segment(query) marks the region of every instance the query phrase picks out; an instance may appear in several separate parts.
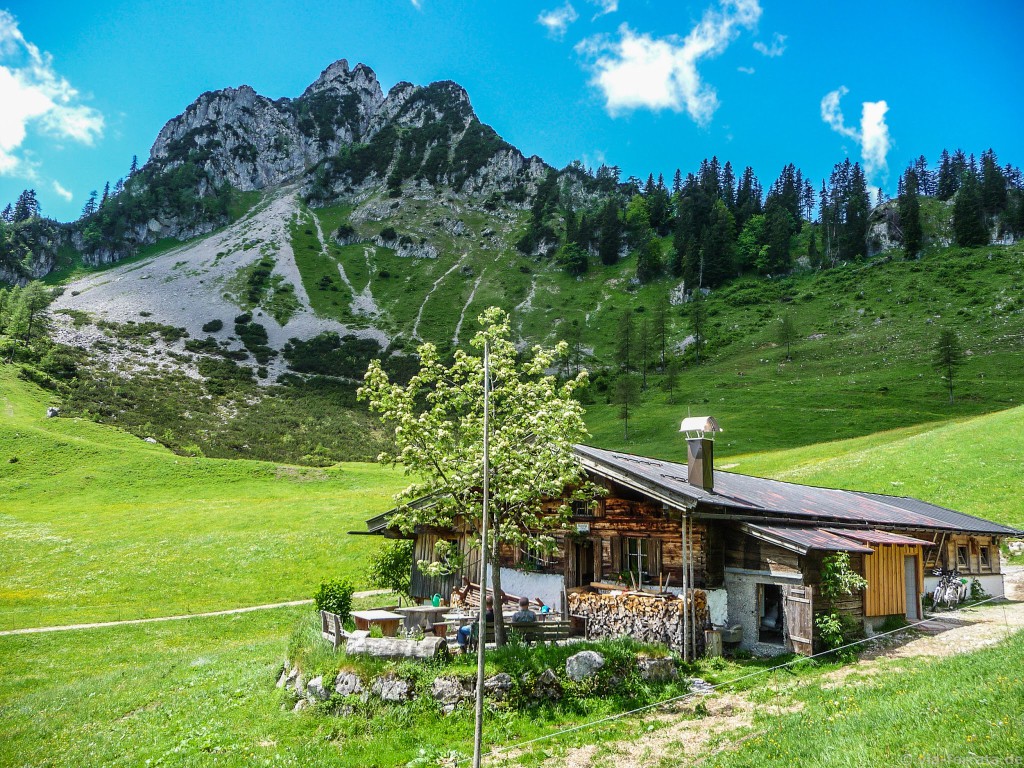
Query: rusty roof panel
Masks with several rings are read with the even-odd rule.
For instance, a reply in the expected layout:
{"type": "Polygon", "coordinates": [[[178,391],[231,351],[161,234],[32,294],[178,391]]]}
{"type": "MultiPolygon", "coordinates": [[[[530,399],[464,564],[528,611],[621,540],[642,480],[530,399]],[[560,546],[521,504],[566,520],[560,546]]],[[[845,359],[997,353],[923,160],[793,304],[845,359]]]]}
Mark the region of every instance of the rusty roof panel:
{"type": "Polygon", "coordinates": [[[933,542],[904,535],[875,530],[848,529],[836,528],[826,528],[829,532],[859,541],[871,544],[884,544],[934,546],[933,542]]]}
{"type": "Polygon", "coordinates": [[[796,545],[788,548],[796,549],[802,553],[812,550],[837,551],[870,554],[875,550],[822,528],[793,526],[749,524],[743,527],[751,534],[763,539],[775,542],[783,546],[787,544],[796,545]]]}

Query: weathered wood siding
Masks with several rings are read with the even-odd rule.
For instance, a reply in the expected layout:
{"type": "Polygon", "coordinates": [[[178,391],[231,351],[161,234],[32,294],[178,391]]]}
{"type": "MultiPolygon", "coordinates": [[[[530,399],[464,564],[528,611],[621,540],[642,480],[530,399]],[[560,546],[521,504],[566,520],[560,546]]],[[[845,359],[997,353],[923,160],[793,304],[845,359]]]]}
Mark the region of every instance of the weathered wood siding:
{"type": "MultiPolygon", "coordinates": [[[[820,586],[822,560],[831,553],[820,551],[813,551],[805,557],[801,558],[803,575],[805,584],[812,585],[815,590],[816,610],[824,610],[828,609],[828,603],[822,595],[820,586]]],[[[852,595],[835,598],[830,602],[837,612],[847,615],[859,622],[864,618],[864,597],[862,593],[857,592],[852,595]]],[[[852,570],[864,576],[864,555],[860,553],[850,553],[850,563],[852,570]]]]}
{"type": "Polygon", "coordinates": [[[726,567],[738,568],[755,571],[766,571],[774,574],[803,575],[802,556],[771,543],[765,542],[743,533],[736,528],[729,532],[724,543],[724,563],[726,567]]]}
{"type": "Polygon", "coordinates": [[[870,555],[864,555],[864,569],[863,574],[868,583],[863,599],[865,616],[907,615],[905,570],[905,556],[915,556],[917,567],[915,594],[921,591],[923,583],[923,566],[922,547],[918,545],[901,545],[884,544],[871,546],[876,551],[870,555]]]}

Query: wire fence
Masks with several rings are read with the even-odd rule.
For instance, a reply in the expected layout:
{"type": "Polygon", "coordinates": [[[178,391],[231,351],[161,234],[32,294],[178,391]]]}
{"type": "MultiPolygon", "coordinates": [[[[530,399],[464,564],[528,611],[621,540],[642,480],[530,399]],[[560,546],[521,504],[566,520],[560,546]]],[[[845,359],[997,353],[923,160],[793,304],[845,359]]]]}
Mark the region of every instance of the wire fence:
{"type": "MultiPolygon", "coordinates": [[[[1005,597],[1001,594],[987,598],[953,610],[943,612],[889,631],[876,633],[869,637],[845,644],[839,647],[807,656],[802,656],[770,667],[759,669],[732,679],[715,684],[699,691],[692,691],[651,703],[626,711],[610,715],[513,744],[493,749],[485,753],[483,757],[496,757],[509,752],[520,750],[537,743],[554,739],[572,733],[591,728],[692,698],[698,697],[702,698],[743,681],[774,672],[815,659],[837,654],[864,644],[874,642],[882,637],[906,631],[915,627],[932,622],[939,618],[953,615],[1005,597]]],[[[457,766],[471,761],[470,756],[455,761],[457,766]]],[[[1006,624],[1008,637],[1010,632],[1004,609],[1004,620],[1006,624]]]]}

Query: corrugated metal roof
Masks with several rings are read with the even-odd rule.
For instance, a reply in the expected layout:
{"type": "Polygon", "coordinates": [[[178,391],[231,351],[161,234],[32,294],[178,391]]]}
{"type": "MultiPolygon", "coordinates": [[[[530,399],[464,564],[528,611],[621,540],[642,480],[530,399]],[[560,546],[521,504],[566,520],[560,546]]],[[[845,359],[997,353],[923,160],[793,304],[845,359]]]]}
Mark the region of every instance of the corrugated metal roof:
{"type": "Polygon", "coordinates": [[[748,524],[742,527],[749,533],[757,537],[775,543],[803,554],[811,550],[840,551],[869,554],[873,553],[873,549],[843,536],[839,536],[823,528],[794,526],[752,524],[748,524]]]}
{"type": "Polygon", "coordinates": [[[874,530],[827,528],[829,532],[855,540],[872,544],[885,544],[934,546],[933,542],[904,535],[874,530]]]}
{"type": "Polygon", "coordinates": [[[581,445],[576,445],[577,453],[588,467],[605,471],[614,479],[632,481],[626,482],[642,492],[652,487],[668,496],[680,497],[706,505],[720,505],[736,511],[806,519],[810,521],[856,524],[873,527],[882,526],[963,531],[1001,535],[1020,535],[1020,531],[985,520],[949,510],[914,499],[796,484],[716,470],[714,474],[714,491],[709,492],[688,483],[686,465],[581,445]]]}
{"type": "Polygon", "coordinates": [[[910,497],[901,497],[865,492],[859,494],[880,501],[884,503],[924,515],[944,523],[948,527],[960,530],[998,535],[1020,535],[1022,531],[981,518],[946,508],[910,497]]]}

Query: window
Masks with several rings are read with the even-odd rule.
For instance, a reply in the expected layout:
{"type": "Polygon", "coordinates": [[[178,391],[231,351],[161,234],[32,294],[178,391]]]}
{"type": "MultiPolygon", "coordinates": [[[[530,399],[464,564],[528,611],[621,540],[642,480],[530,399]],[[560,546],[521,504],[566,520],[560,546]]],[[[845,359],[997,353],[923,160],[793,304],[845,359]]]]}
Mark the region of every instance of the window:
{"type": "Polygon", "coordinates": [[[573,500],[571,504],[571,512],[573,517],[588,517],[594,514],[594,500],[573,500]]]}
{"type": "Polygon", "coordinates": [[[957,545],[957,568],[961,570],[969,570],[969,554],[968,547],[957,545]]]}
{"type": "Polygon", "coordinates": [[[637,538],[625,538],[623,541],[623,565],[625,570],[635,573],[639,573],[646,577],[649,575],[649,543],[647,539],[637,538]]]}
{"type": "Polygon", "coordinates": [[[990,548],[987,546],[981,546],[979,552],[980,564],[981,570],[991,570],[990,548]]]}
{"type": "Polygon", "coordinates": [[[544,546],[537,542],[530,541],[520,546],[520,566],[525,570],[540,570],[550,563],[550,554],[544,546]]]}

